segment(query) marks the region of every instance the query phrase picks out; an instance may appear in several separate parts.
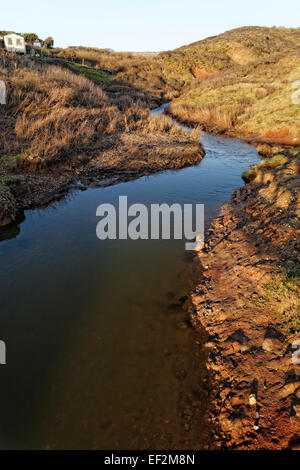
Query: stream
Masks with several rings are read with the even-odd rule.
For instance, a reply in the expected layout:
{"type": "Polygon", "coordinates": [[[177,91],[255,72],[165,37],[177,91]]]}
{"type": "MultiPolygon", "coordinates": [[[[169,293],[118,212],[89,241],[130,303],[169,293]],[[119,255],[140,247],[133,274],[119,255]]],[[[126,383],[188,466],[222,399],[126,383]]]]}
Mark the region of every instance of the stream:
{"type": "Polygon", "coordinates": [[[206,153],[199,165],[175,171],[168,171],[112,186],[72,192],[64,199],[45,208],[27,211],[25,221],[0,232],[0,297],[0,339],[6,342],[8,364],[0,366],[0,449],[189,449],[206,448],[210,445],[211,435],[205,416],[209,398],[203,345],[205,333],[191,329],[179,298],[186,293],[192,274],[192,262],[183,240],[99,240],[96,236],[96,207],[105,202],[118,205],[119,195],[128,195],[128,204],[139,202],[149,207],[151,203],[201,203],[205,205],[205,224],[207,228],[234,191],[242,185],[241,173],[260,160],[255,148],[241,141],[205,134],[200,137],[206,153]]]}

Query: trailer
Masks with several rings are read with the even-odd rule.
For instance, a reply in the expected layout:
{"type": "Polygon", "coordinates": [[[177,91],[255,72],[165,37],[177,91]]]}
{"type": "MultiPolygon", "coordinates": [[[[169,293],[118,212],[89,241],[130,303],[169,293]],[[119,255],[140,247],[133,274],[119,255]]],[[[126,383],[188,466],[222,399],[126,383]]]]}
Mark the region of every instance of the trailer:
{"type": "Polygon", "coordinates": [[[4,36],[4,41],[5,49],[9,52],[14,52],[24,54],[26,54],[26,48],[25,41],[23,37],[14,33],[9,34],[4,36]]]}

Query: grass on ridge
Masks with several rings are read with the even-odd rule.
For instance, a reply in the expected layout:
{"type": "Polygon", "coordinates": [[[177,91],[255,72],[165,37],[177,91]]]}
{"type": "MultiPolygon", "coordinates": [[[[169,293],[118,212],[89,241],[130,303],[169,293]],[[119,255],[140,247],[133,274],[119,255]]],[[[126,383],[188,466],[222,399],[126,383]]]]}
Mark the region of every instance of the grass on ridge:
{"type": "Polygon", "coordinates": [[[83,75],[87,78],[93,80],[97,82],[105,82],[109,81],[112,77],[113,76],[109,73],[99,69],[95,69],[84,65],[82,65],[75,63],[68,62],[69,67],[74,71],[79,74],[83,75]]]}

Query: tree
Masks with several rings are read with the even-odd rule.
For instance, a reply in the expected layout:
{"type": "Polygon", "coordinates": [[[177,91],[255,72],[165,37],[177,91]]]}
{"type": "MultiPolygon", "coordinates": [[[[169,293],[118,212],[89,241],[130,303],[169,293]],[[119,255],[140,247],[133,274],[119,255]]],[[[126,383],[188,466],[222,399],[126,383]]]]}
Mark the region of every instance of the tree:
{"type": "Polygon", "coordinates": [[[35,41],[39,41],[39,38],[37,34],[33,33],[24,33],[23,36],[25,40],[26,43],[27,41],[27,43],[32,45],[35,41]]]}
{"type": "Polygon", "coordinates": [[[51,37],[47,37],[43,42],[45,46],[49,49],[53,48],[54,44],[54,39],[51,37]]]}

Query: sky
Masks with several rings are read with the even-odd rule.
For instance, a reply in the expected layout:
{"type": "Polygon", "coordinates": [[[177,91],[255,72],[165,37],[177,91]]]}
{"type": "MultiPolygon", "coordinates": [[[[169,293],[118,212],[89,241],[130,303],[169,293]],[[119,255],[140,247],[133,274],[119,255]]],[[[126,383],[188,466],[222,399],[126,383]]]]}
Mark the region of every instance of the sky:
{"type": "Polygon", "coordinates": [[[237,27],[249,25],[299,27],[300,11],[300,0],[252,0],[248,1],[236,0],[57,0],[46,1],[15,0],[11,2],[1,2],[0,17],[0,29],[19,32],[36,32],[41,39],[52,36],[57,47],[66,47],[70,45],[79,45],[103,48],[111,48],[117,51],[154,51],[169,50],[237,27]]]}

